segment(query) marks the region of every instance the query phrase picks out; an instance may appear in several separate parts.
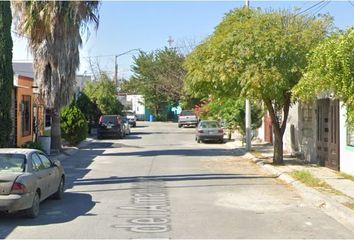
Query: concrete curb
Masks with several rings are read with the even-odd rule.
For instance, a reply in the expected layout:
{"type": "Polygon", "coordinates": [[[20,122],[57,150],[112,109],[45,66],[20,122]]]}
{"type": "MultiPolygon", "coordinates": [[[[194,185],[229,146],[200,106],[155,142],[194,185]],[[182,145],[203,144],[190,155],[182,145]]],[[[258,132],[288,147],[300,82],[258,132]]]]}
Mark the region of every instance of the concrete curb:
{"type": "MultiPolygon", "coordinates": [[[[329,216],[333,218],[354,233],[354,211],[346,207],[340,203],[334,200],[328,196],[312,188],[307,186],[291,177],[287,172],[283,172],[273,166],[269,164],[265,164],[264,161],[258,158],[251,153],[245,151],[245,157],[255,163],[267,172],[271,174],[276,176],[281,180],[294,187],[305,201],[309,203],[313,206],[321,209],[329,216]]],[[[231,149],[231,145],[228,145],[231,149]]]]}
{"type": "Polygon", "coordinates": [[[61,153],[57,155],[51,155],[52,158],[61,161],[63,161],[67,159],[77,152],[80,149],[86,147],[93,142],[97,141],[96,140],[92,138],[87,138],[81,142],[77,147],[73,147],[68,149],[61,153]]]}

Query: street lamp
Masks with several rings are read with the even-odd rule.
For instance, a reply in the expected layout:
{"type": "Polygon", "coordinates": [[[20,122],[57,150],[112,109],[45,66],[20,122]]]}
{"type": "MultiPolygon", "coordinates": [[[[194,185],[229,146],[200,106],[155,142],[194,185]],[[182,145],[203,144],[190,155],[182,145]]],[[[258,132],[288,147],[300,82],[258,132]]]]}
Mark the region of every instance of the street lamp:
{"type": "Polygon", "coordinates": [[[115,81],[117,89],[117,91],[119,86],[118,79],[118,67],[117,58],[124,55],[134,51],[140,51],[140,49],[138,48],[134,49],[132,49],[122,53],[115,55],[115,81]]]}

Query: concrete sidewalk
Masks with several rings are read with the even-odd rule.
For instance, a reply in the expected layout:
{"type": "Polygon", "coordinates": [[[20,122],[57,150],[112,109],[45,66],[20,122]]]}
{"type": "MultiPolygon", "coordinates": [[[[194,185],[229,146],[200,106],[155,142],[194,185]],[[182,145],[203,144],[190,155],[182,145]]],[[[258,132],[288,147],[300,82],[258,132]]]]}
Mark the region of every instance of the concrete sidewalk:
{"type": "Polygon", "coordinates": [[[85,148],[86,147],[93,142],[94,142],[94,138],[93,137],[89,137],[84,140],[77,146],[73,147],[74,146],[63,146],[62,151],[59,153],[54,153],[50,154],[50,157],[57,160],[62,161],[68,158],[76,152],[81,148],[85,148]]]}
{"type": "MultiPolygon", "coordinates": [[[[336,171],[332,170],[328,168],[319,166],[315,164],[307,164],[293,157],[284,155],[284,165],[272,165],[273,149],[273,145],[268,144],[253,142],[251,152],[244,154],[247,158],[253,161],[269,173],[276,175],[280,179],[291,185],[298,190],[299,194],[306,200],[310,202],[314,206],[319,208],[354,232],[354,181],[336,171]],[[330,187],[325,189],[321,188],[310,187],[292,177],[295,171],[306,171],[322,182],[327,183],[330,187]]],[[[241,141],[237,140],[226,143],[231,149],[237,149],[244,148],[241,141]]]]}

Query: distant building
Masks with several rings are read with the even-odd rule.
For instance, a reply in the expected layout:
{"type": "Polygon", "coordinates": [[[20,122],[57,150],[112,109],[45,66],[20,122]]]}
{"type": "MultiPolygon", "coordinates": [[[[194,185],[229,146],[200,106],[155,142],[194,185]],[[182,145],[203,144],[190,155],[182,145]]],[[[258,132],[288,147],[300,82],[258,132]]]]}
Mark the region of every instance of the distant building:
{"type": "Polygon", "coordinates": [[[136,115],[138,119],[139,120],[144,120],[145,116],[145,111],[144,100],[142,95],[130,95],[123,93],[119,93],[118,96],[118,100],[123,104],[125,109],[133,111],[136,115]]]}

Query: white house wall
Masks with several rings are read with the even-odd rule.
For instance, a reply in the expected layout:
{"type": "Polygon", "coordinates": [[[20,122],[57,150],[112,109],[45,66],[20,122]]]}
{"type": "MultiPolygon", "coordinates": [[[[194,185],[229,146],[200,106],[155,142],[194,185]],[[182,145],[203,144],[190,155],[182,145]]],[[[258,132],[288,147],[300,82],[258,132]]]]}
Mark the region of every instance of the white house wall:
{"type": "Polygon", "coordinates": [[[145,108],[143,102],[143,96],[141,95],[127,95],[127,102],[131,102],[132,104],[132,108],[131,110],[135,112],[136,115],[144,115],[145,113],[145,108]]]}
{"type": "Polygon", "coordinates": [[[347,145],[347,128],[345,124],[346,118],[346,108],[344,107],[340,107],[340,171],[343,172],[354,175],[354,147],[350,146],[347,145]]]}
{"type": "Polygon", "coordinates": [[[316,116],[314,104],[305,105],[298,102],[290,107],[289,112],[286,129],[283,137],[284,151],[298,157],[306,162],[316,163],[316,131],[317,127],[316,120],[316,116]],[[293,124],[293,134],[291,129],[293,124]]]}

